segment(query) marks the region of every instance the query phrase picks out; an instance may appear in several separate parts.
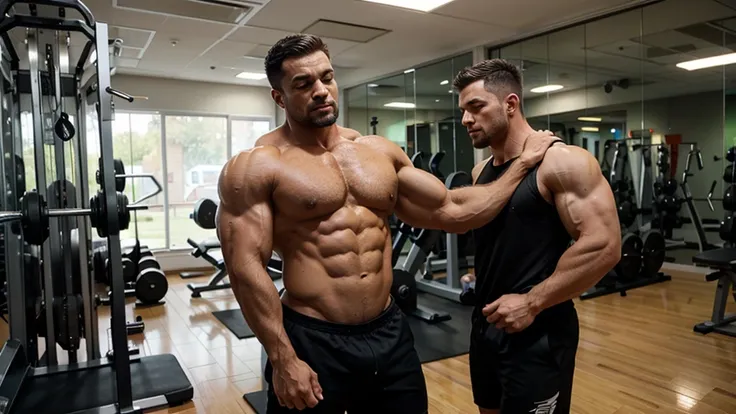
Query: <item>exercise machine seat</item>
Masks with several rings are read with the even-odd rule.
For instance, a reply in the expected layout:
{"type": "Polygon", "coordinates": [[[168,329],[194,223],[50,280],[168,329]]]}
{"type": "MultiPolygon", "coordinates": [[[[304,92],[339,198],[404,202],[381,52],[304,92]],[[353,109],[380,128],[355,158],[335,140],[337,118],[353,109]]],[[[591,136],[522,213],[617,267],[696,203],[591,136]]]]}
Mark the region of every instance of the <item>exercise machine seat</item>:
{"type": "Polygon", "coordinates": [[[720,248],[718,249],[710,250],[702,252],[693,257],[693,263],[697,265],[701,265],[715,268],[732,270],[736,270],[736,248],[720,248]]]}

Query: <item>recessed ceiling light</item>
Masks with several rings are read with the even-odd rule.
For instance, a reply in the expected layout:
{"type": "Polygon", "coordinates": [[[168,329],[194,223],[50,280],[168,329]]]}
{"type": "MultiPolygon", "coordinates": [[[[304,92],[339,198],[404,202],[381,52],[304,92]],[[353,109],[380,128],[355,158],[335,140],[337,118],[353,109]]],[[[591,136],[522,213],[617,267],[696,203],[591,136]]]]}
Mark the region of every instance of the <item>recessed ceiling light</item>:
{"type": "Polygon", "coordinates": [[[688,61],[679,63],[676,65],[677,67],[691,71],[711,67],[727,65],[736,63],[736,53],[731,53],[722,55],[688,61]]]}
{"type": "Polygon", "coordinates": [[[441,85],[445,85],[449,84],[449,80],[444,80],[439,84],[441,85]]]}
{"type": "Polygon", "coordinates": [[[440,99],[436,99],[435,102],[440,102],[440,99]]]}
{"type": "Polygon", "coordinates": [[[532,94],[533,93],[545,93],[559,90],[565,88],[561,85],[557,85],[551,84],[552,85],[547,85],[531,89],[532,94]]]}
{"type": "Polygon", "coordinates": [[[613,134],[615,134],[617,130],[614,128],[613,128],[609,131],[613,134]]]}
{"type": "Polygon", "coordinates": [[[602,118],[598,117],[579,117],[577,118],[579,121],[588,122],[601,122],[602,120],[602,118]]]}
{"type": "Polygon", "coordinates": [[[412,69],[408,69],[403,72],[406,74],[411,73],[415,71],[415,69],[411,68],[412,69]]]}
{"type": "Polygon", "coordinates": [[[582,127],[581,130],[587,132],[598,132],[599,130],[599,128],[597,127],[582,127]]]}
{"type": "Polygon", "coordinates": [[[448,93],[453,93],[453,90],[448,90],[448,93]]]}
{"type": "Polygon", "coordinates": [[[237,78],[252,80],[260,80],[264,79],[268,76],[267,75],[263,73],[246,72],[242,72],[236,75],[237,78]]]}
{"type": "Polygon", "coordinates": [[[385,107],[398,108],[411,109],[415,108],[415,104],[414,103],[402,102],[391,102],[384,105],[385,107]]]}
{"type": "Polygon", "coordinates": [[[373,83],[366,85],[370,88],[374,88],[379,86],[378,84],[373,83]]]}
{"type": "Polygon", "coordinates": [[[445,4],[449,3],[454,0],[363,0],[368,2],[388,5],[415,10],[426,12],[433,10],[445,4]]]}

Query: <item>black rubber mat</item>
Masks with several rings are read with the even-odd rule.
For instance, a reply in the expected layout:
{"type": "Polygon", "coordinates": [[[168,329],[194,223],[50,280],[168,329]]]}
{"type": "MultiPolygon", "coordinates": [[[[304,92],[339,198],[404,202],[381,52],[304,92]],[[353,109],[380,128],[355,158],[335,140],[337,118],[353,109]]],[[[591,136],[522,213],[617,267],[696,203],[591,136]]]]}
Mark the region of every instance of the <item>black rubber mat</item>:
{"type": "Polygon", "coordinates": [[[470,340],[472,307],[466,306],[426,293],[418,293],[418,304],[439,312],[447,312],[452,316],[451,320],[434,324],[430,324],[416,317],[408,316],[408,320],[415,340],[415,347],[422,363],[425,363],[448,358],[468,353],[470,340]]]}
{"type": "MultiPolygon", "coordinates": [[[[39,376],[31,376],[26,379],[12,408],[12,413],[59,414],[75,412],[116,403],[116,381],[112,364],[83,370],[61,372],[39,376]]],[[[131,381],[134,401],[157,396],[165,396],[165,402],[172,406],[185,403],[193,398],[193,388],[186,375],[176,359],[172,354],[142,357],[135,361],[131,361],[131,381]]]]}
{"type": "Polygon", "coordinates": [[[254,410],[258,414],[266,414],[267,408],[267,390],[249,393],[242,396],[254,410]]]}
{"type": "Polygon", "coordinates": [[[233,310],[226,310],[213,312],[213,315],[231,331],[239,339],[249,338],[255,336],[255,335],[247,324],[240,309],[235,309],[233,310]]]}

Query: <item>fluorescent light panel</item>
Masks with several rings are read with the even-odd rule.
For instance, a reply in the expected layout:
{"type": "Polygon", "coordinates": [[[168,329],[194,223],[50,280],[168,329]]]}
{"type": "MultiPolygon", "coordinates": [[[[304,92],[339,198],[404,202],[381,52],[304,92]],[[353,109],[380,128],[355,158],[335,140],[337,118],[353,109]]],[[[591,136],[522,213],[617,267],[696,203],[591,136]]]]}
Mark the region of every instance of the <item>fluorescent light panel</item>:
{"type": "Polygon", "coordinates": [[[690,71],[707,68],[726,65],[732,64],[736,63],[736,53],[731,53],[722,55],[699,59],[679,63],[675,66],[690,71]]]}
{"type": "Polygon", "coordinates": [[[579,121],[588,122],[601,122],[602,120],[602,118],[598,117],[579,117],[577,118],[579,121]]]}
{"type": "Polygon", "coordinates": [[[262,73],[244,72],[239,73],[235,76],[238,78],[252,80],[261,80],[266,78],[267,76],[266,74],[262,73]]]}
{"type": "Polygon", "coordinates": [[[414,103],[402,102],[391,102],[384,105],[385,107],[398,108],[411,109],[415,108],[415,104],[414,103]]]}
{"type": "Polygon", "coordinates": [[[444,85],[442,86],[449,84],[449,80],[444,80],[439,84],[442,85],[444,85]]]}
{"type": "Polygon", "coordinates": [[[556,91],[565,88],[561,85],[557,85],[551,84],[552,85],[547,85],[531,89],[531,92],[536,93],[544,93],[556,91]]]}
{"type": "Polygon", "coordinates": [[[449,3],[454,0],[362,0],[368,2],[381,4],[420,11],[425,12],[431,11],[445,4],[449,3]]]}
{"type": "Polygon", "coordinates": [[[599,128],[597,127],[582,127],[581,130],[587,132],[599,132],[599,128]]]}

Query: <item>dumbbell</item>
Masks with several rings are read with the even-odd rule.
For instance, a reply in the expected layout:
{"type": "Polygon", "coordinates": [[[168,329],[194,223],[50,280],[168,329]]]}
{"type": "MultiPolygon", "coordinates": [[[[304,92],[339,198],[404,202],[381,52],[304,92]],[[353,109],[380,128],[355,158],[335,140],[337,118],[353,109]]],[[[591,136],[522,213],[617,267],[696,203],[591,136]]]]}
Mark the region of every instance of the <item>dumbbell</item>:
{"type": "Polygon", "coordinates": [[[462,292],[460,295],[460,300],[461,304],[468,306],[472,306],[476,304],[477,299],[475,291],[475,276],[471,274],[467,274],[461,277],[462,292]]]}
{"type": "Polygon", "coordinates": [[[161,299],[165,296],[168,290],[168,281],[157,260],[152,255],[142,257],[139,262],[138,267],[139,272],[136,280],[134,286],[136,297],[141,303],[146,305],[159,303],[161,299]]]}

